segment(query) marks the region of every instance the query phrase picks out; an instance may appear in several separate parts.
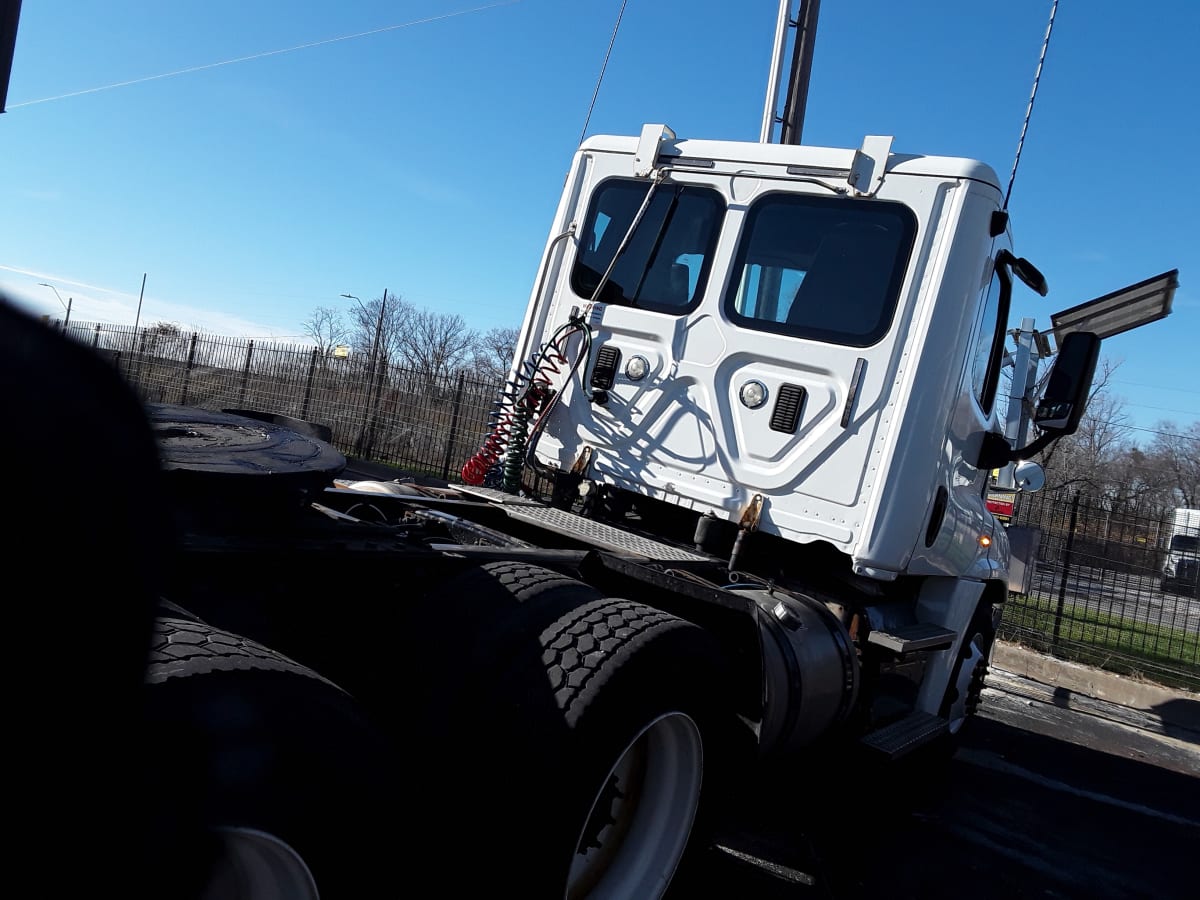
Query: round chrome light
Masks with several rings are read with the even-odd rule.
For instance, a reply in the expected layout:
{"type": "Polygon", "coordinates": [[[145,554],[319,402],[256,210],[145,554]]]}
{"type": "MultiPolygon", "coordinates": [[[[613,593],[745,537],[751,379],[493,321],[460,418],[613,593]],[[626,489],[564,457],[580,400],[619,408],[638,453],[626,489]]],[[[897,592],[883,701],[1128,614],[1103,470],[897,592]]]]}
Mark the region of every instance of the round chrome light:
{"type": "Polygon", "coordinates": [[[766,386],[759,381],[751,380],[742,385],[739,391],[739,398],[743,405],[751,409],[756,409],[760,407],[767,401],[768,393],[766,386]]]}
{"type": "Polygon", "coordinates": [[[626,364],[624,371],[626,377],[633,381],[638,381],[644,378],[648,374],[650,367],[648,362],[644,357],[635,355],[629,358],[626,364]]]}

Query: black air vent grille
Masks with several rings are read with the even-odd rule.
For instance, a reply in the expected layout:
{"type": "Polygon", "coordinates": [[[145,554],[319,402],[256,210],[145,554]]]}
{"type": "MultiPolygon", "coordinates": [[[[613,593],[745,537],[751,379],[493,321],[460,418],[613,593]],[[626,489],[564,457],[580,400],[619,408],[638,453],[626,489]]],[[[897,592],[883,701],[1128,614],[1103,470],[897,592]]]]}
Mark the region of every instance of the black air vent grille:
{"type": "Polygon", "coordinates": [[[598,351],[591,378],[591,385],[595,388],[602,390],[608,390],[612,388],[620,358],[620,352],[617,348],[610,346],[601,346],[598,351]]]}
{"type": "Polygon", "coordinates": [[[779,395],[773,410],[770,421],[770,428],[778,432],[789,433],[795,433],[806,394],[805,388],[797,385],[785,384],[779,388],[779,395]]]}

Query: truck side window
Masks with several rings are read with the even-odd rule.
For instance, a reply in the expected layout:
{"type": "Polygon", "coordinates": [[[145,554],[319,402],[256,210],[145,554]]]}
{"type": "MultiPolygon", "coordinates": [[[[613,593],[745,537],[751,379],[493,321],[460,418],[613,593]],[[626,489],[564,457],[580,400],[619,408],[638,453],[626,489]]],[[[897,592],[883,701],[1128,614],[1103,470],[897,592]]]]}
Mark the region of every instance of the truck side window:
{"type": "Polygon", "coordinates": [[[915,217],[906,206],[890,202],[773,193],[757,201],[749,210],[726,298],[726,313],[733,322],[744,327],[858,347],[874,344],[886,334],[892,322],[915,233],[915,217]]]}
{"type": "MultiPolygon", "coordinates": [[[[666,312],[685,312],[694,307],[703,292],[724,211],[724,201],[717,191],[692,185],[662,184],[657,189],[597,300],[622,304],[666,312]]],[[[601,184],[593,195],[581,236],[580,249],[570,277],[573,291],[583,299],[591,299],[637,215],[650,184],[643,180],[613,179],[601,184]]]]}
{"type": "Polygon", "coordinates": [[[1007,320],[1007,298],[1010,291],[1006,281],[1007,272],[1002,265],[996,265],[984,297],[983,313],[971,347],[971,385],[984,415],[991,415],[997,391],[1003,355],[1003,346],[1007,320]]]}

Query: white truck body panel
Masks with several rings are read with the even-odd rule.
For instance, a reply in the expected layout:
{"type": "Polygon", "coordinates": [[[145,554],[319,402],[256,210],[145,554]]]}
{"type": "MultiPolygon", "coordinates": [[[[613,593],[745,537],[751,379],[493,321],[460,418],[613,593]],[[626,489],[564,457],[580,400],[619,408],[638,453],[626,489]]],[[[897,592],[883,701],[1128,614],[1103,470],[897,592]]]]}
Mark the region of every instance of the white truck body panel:
{"type": "Polygon", "coordinates": [[[985,415],[974,396],[967,356],[937,349],[967,347],[982,315],[980,297],[991,276],[993,258],[1008,239],[980,240],[1003,195],[992,169],[973,160],[891,155],[872,201],[912,213],[912,245],[893,314],[884,335],[860,347],[750,328],[731,320],[729,300],[741,239],[757,202],[780,195],[831,198],[830,184],[844,188],[856,154],[851,150],[713,141],[667,140],[660,166],[680,156],[668,183],[706,188],[721,198],[721,221],[704,284],[684,313],[592,301],[573,289],[571,271],[582,251],[589,198],[608,179],[631,179],[638,138],[599,137],[584,143],[569,174],[520,344],[524,356],[551,336],[575,308],[587,310],[596,345],[617,347],[622,363],[638,355],[649,363],[649,375],[636,382],[618,371],[605,404],[591,403],[576,380],[568,382],[536,448],[540,461],[566,471],[590,448],[590,478],[736,522],[757,493],[764,498],[759,529],[796,542],[826,541],[850,556],[859,573],[887,580],[903,573],[1006,579],[1006,540],[985,506],[986,473],[970,465],[985,430],[1001,430],[995,410],[985,415]],[[805,394],[795,434],[771,428],[771,406],[781,384],[802,387],[805,394]],[[923,540],[939,485],[947,494],[945,524],[927,547],[923,540]],[[753,410],[739,402],[739,388],[750,380],[765,386],[769,402],[753,410]],[[849,397],[856,364],[862,370],[855,396],[849,397]]]}

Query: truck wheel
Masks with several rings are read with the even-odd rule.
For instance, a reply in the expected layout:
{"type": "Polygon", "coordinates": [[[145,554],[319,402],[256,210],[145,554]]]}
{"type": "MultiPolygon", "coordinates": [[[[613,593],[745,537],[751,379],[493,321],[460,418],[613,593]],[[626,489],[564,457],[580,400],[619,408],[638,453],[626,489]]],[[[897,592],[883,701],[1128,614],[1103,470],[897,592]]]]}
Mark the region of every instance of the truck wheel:
{"type": "Polygon", "coordinates": [[[505,771],[520,777],[507,802],[523,804],[528,830],[504,852],[519,865],[522,888],[536,881],[531,896],[656,898],[666,890],[696,831],[702,801],[715,787],[725,747],[722,659],[710,636],[700,628],[661,611],[628,600],[600,599],[571,610],[539,634],[537,665],[516,670],[505,678],[493,721],[496,732],[523,739],[508,743],[505,771]]]}
{"type": "Polygon", "coordinates": [[[152,878],[169,879],[172,896],[245,900],[304,900],[371,895],[385,885],[397,849],[380,824],[395,816],[388,774],[389,749],[347,694],[314,672],[259,644],[192,620],[160,619],[157,623],[147,673],[147,732],[149,738],[152,878]]]}
{"type": "Polygon", "coordinates": [[[992,604],[983,602],[970,624],[941,709],[941,714],[947,721],[952,743],[956,740],[969,719],[975,715],[982,695],[991,649],[995,636],[995,627],[992,623],[992,604]]]}
{"type": "Polygon", "coordinates": [[[412,605],[405,623],[410,633],[421,635],[420,641],[410,642],[396,663],[401,682],[434,685],[437,689],[413,692],[409,704],[435,740],[444,734],[447,745],[436,753],[454,752],[464,739],[463,729],[472,727],[477,717],[486,714],[492,700],[488,689],[516,658],[531,654],[538,634],[567,611],[600,598],[600,593],[585,583],[544,567],[522,562],[496,561],[464,570],[437,584],[435,589],[412,605]]]}

